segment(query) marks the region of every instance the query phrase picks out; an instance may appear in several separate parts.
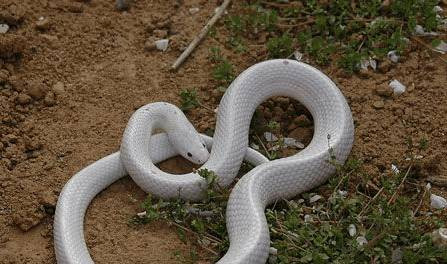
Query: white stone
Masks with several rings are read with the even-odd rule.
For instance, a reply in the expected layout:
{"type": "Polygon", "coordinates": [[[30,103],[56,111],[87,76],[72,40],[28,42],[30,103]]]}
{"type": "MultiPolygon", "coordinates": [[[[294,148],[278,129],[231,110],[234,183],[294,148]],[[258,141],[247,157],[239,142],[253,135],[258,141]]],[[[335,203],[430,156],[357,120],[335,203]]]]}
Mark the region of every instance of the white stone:
{"type": "Polygon", "coordinates": [[[269,252],[270,255],[277,255],[278,251],[276,248],[272,247],[270,247],[269,252]]]}
{"type": "Polygon", "coordinates": [[[155,44],[157,49],[162,51],[166,51],[168,47],[169,43],[169,39],[163,39],[155,41],[155,44]]]}
{"type": "Polygon", "coordinates": [[[356,238],[357,243],[361,246],[362,246],[368,243],[367,239],[363,236],[360,236],[356,238]]]}
{"type": "Polygon", "coordinates": [[[432,193],[430,197],[431,203],[431,207],[437,209],[443,209],[447,207],[447,200],[444,198],[440,196],[433,194],[432,193]]]}
{"type": "Polygon", "coordinates": [[[189,13],[193,15],[194,14],[198,13],[200,9],[198,7],[194,7],[189,9],[189,13]]]}
{"type": "Polygon", "coordinates": [[[339,195],[344,198],[348,195],[348,192],[347,191],[339,190],[338,191],[339,195]]]}
{"type": "Polygon", "coordinates": [[[312,222],[313,221],[313,217],[310,215],[306,214],[304,217],[304,221],[307,223],[312,222]]]}
{"type": "Polygon", "coordinates": [[[323,197],[319,195],[315,195],[311,197],[309,201],[311,203],[313,203],[323,198],[323,197]]]}
{"type": "Polygon", "coordinates": [[[393,92],[395,95],[399,95],[405,92],[406,88],[407,87],[398,81],[394,79],[389,84],[390,87],[392,88],[393,92]]]}
{"type": "Polygon", "coordinates": [[[414,29],[415,33],[418,35],[423,35],[425,32],[424,28],[420,25],[416,25],[414,29]]]}
{"type": "Polygon", "coordinates": [[[357,232],[356,227],[354,224],[350,224],[348,227],[348,232],[351,237],[354,237],[355,236],[357,232]]]}
{"type": "Polygon", "coordinates": [[[397,51],[395,50],[391,50],[393,51],[389,51],[387,54],[388,59],[393,62],[396,63],[399,61],[400,57],[397,53],[397,51]]]}
{"type": "Polygon", "coordinates": [[[4,34],[8,32],[9,28],[9,25],[7,24],[0,24],[0,34],[4,34]]]}
{"type": "Polygon", "coordinates": [[[137,213],[137,216],[140,218],[142,218],[146,216],[147,212],[146,211],[142,211],[144,212],[137,213]]]}

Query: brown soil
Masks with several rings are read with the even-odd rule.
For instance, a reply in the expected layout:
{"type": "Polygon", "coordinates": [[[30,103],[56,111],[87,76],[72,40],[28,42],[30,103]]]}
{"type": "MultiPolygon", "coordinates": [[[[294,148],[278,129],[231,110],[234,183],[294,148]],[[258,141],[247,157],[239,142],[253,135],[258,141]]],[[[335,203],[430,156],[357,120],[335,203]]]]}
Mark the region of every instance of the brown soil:
{"type": "MultiPolygon", "coordinates": [[[[123,130],[130,115],[141,105],[156,101],[179,102],[178,94],[181,89],[196,87],[202,103],[212,110],[216,107],[221,94],[215,91],[207,49],[218,44],[239,72],[256,62],[265,58],[265,51],[251,44],[245,56],[224,47],[226,33],[223,27],[214,39],[208,37],[177,73],[169,72],[169,67],[195,33],[199,31],[220,1],[191,0],[187,1],[140,0],[127,12],[116,12],[112,1],[97,1],[5,0],[0,3],[0,22],[7,22],[12,28],[0,38],[0,263],[55,263],[52,236],[52,215],[59,192],[70,177],[85,166],[117,150],[123,130]],[[145,41],[157,35],[168,35],[172,42],[167,52],[144,51],[145,41]],[[192,7],[200,7],[198,14],[190,15],[187,10],[192,7]],[[37,23],[41,15],[48,20],[37,23]]],[[[321,69],[337,82],[349,101],[356,124],[356,140],[352,155],[363,161],[369,176],[389,174],[392,163],[404,169],[409,163],[405,160],[411,153],[421,156],[416,165],[421,178],[447,178],[447,163],[444,158],[447,154],[447,89],[447,64],[420,47],[415,46],[413,51],[398,65],[382,63],[377,74],[370,72],[347,77],[334,67],[321,69]],[[388,93],[387,82],[395,78],[407,85],[409,91],[395,98],[388,93]]],[[[183,263],[174,254],[188,256],[195,245],[182,243],[174,229],[163,223],[151,223],[137,230],[128,226],[128,221],[138,210],[145,194],[128,178],[124,178],[100,194],[93,202],[86,216],[86,236],[92,255],[97,263],[183,263]]],[[[263,120],[276,119],[282,123],[284,134],[296,137],[305,143],[312,136],[312,127],[304,123],[305,116],[293,123],[284,121],[293,118],[292,112],[306,114],[298,105],[277,98],[260,108],[263,120]]],[[[214,127],[215,117],[213,112],[203,108],[188,114],[198,130],[205,131],[214,127]]],[[[163,163],[161,168],[178,173],[191,170],[191,165],[180,158],[163,163]]],[[[202,260],[207,257],[199,250],[202,260]]],[[[254,39],[252,44],[265,40],[254,39]]]]}

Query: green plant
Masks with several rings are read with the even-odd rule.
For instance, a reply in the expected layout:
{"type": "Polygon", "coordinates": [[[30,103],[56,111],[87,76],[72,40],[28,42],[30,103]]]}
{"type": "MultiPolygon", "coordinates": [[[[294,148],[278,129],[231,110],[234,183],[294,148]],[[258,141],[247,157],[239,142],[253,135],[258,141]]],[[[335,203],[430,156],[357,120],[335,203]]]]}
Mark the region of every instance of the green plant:
{"type": "Polygon", "coordinates": [[[231,63],[224,59],[223,59],[214,67],[213,72],[213,76],[218,82],[218,89],[221,91],[225,91],[227,87],[233,80],[235,78],[234,73],[233,65],[231,63]]]}
{"type": "Polygon", "coordinates": [[[266,1],[253,1],[249,4],[243,5],[243,9],[239,14],[229,16],[226,21],[226,27],[230,33],[228,40],[232,47],[239,51],[246,50],[246,38],[254,38],[263,31],[274,33],[277,37],[271,37],[265,45],[271,58],[279,58],[289,56],[293,50],[289,48],[298,40],[300,51],[311,57],[319,64],[327,64],[334,60],[337,64],[348,72],[358,71],[359,61],[371,57],[380,60],[386,59],[387,52],[394,50],[401,55],[405,53],[412,34],[416,25],[421,25],[428,31],[436,31],[440,22],[434,9],[439,1],[433,0],[410,0],[392,1],[388,4],[381,0],[359,1],[340,0],[334,1],[313,1],[292,1],[288,4],[266,1]]]}
{"type": "Polygon", "coordinates": [[[269,39],[267,43],[267,49],[269,53],[269,57],[274,58],[286,58],[292,54],[293,50],[293,39],[287,34],[283,34],[282,36],[269,39]]]}
{"type": "Polygon", "coordinates": [[[180,92],[181,106],[181,110],[186,111],[193,109],[200,105],[200,104],[197,98],[197,93],[195,89],[190,90],[186,89],[185,89],[180,92]]]}

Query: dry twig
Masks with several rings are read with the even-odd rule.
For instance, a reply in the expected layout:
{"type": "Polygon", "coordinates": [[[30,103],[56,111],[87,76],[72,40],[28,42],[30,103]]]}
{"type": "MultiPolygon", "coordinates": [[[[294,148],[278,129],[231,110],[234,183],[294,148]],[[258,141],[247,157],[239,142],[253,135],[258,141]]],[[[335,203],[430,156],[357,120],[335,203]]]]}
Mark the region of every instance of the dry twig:
{"type": "Polygon", "coordinates": [[[199,34],[193,40],[186,49],[178,58],[174,63],[172,66],[172,70],[177,70],[178,68],[186,59],[198,45],[205,37],[213,26],[224,13],[229,4],[230,4],[231,0],[225,0],[216,13],[209,21],[204,27],[199,34]]]}

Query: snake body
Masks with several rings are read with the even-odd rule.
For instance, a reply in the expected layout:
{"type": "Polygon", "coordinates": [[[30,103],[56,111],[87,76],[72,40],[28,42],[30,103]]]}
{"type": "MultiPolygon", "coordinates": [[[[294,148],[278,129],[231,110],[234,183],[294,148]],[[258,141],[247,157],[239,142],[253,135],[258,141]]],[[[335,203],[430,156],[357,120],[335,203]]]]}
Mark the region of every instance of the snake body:
{"type": "Polygon", "coordinates": [[[227,227],[230,240],[229,250],[218,263],[266,263],[270,241],[268,228],[264,212],[266,206],[279,199],[287,199],[322,184],[336,169],[330,161],[332,155],[340,164],[345,161],[352,147],[354,128],[352,117],[348,104],[340,91],[328,77],[316,69],[304,63],[291,60],[278,59],[266,61],[253,65],[242,73],[233,81],[220,102],[215,132],[209,157],[207,151],[199,146],[211,146],[211,138],[196,136],[193,128],[185,122],[181,112],[171,105],[164,103],[149,104],[136,111],[131,118],[124,133],[120,151],[104,158],[83,169],[70,180],[61,192],[56,209],[54,229],[55,250],[58,263],[93,263],[84,240],[82,224],[86,209],[94,196],[116,180],[128,173],[137,184],[145,191],[165,199],[180,198],[195,201],[202,199],[206,181],[196,173],[173,175],[161,171],[153,164],[178,154],[198,163],[206,161],[202,167],[214,171],[218,177],[218,184],[223,187],[231,184],[239,169],[244,157],[257,166],[239,180],[231,192],[226,213],[227,227]],[[287,96],[295,99],[304,105],[312,114],[314,121],[314,132],[313,139],[307,147],[296,155],[268,162],[262,155],[248,148],[248,136],[250,121],[257,106],[272,96],[287,96]],[[160,127],[168,133],[151,136],[149,132],[160,127]],[[191,137],[190,144],[183,143],[191,137]]]}

